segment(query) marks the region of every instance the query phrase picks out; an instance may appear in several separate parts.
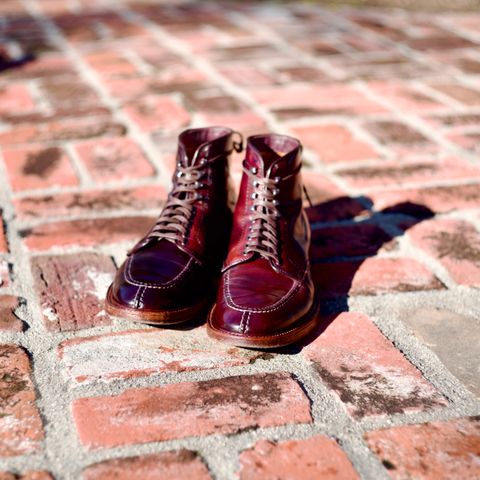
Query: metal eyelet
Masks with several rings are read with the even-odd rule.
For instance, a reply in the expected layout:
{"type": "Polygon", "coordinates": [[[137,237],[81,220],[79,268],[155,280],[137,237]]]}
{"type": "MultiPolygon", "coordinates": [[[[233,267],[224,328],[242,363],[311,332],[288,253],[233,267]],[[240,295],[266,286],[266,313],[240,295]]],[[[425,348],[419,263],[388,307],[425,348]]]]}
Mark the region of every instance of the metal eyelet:
{"type": "Polygon", "coordinates": [[[256,180],[253,182],[253,186],[256,188],[258,188],[260,186],[260,182],[256,180]]]}
{"type": "Polygon", "coordinates": [[[277,184],[281,181],[281,177],[277,176],[275,177],[274,178],[274,182],[277,184]]]}
{"type": "Polygon", "coordinates": [[[258,170],[257,167],[253,167],[251,170],[252,175],[253,174],[257,174],[258,170]]]}

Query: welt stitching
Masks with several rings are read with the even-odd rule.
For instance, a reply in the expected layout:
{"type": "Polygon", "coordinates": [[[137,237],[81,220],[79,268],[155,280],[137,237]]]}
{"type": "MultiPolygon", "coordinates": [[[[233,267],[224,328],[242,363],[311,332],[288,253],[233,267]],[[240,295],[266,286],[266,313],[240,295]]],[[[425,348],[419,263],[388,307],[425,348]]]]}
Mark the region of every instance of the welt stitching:
{"type": "MultiPolygon", "coordinates": [[[[247,309],[252,312],[266,313],[278,310],[282,306],[291,298],[301,286],[301,282],[295,281],[294,285],[290,289],[283,297],[270,307],[265,309],[251,308],[247,309]]],[[[235,304],[232,297],[230,290],[229,282],[229,278],[230,271],[227,271],[225,281],[225,287],[226,296],[224,293],[224,297],[228,306],[238,311],[242,311],[246,310],[235,304]]]]}

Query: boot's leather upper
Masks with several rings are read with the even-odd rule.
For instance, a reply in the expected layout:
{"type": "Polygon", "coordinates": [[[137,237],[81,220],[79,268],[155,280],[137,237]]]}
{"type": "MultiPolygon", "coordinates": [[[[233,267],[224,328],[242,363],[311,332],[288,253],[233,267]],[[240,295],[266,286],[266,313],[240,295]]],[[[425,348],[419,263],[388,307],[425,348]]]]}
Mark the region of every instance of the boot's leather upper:
{"type": "Polygon", "coordinates": [[[173,176],[173,186],[162,211],[151,231],[135,245],[118,271],[111,288],[111,294],[114,302],[129,308],[140,310],[172,311],[185,309],[205,299],[213,285],[214,277],[219,274],[229,237],[231,222],[231,211],[228,204],[229,188],[228,160],[233,148],[238,148],[232,130],[222,127],[212,127],[186,130],[179,137],[176,169],[173,176]]]}
{"type": "Polygon", "coordinates": [[[216,304],[211,314],[210,321],[213,328],[245,336],[273,336],[293,328],[311,309],[314,297],[314,289],[310,274],[308,255],[310,229],[303,207],[303,187],[300,174],[301,162],[301,145],[296,139],[281,135],[259,135],[248,138],[243,176],[234,216],[228,255],[224,263],[216,304]]]}

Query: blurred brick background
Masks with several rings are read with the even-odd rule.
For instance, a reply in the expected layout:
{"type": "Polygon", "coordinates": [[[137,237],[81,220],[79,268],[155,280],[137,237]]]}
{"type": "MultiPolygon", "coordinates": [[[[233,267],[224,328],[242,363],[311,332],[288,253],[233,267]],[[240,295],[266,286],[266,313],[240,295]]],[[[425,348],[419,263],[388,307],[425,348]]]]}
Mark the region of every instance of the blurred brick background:
{"type": "MultiPolygon", "coordinates": [[[[36,56],[32,62],[0,73],[0,396],[0,479],[278,479],[406,479],[480,479],[479,365],[480,347],[480,14],[475,1],[435,2],[383,1],[381,5],[408,6],[409,10],[367,7],[361,2],[191,2],[124,0],[1,0],[0,36],[14,39],[36,56]],[[209,340],[201,323],[176,330],[150,328],[108,317],[102,308],[105,291],[126,251],[152,224],[169,189],[177,136],[183,128],[221,123],[248,134],[270,131],[297,135],[305,144],[304,179],[315,206],[308,210],[313,230],[312,267],[322,307],[319,329],[307,343],[278,352],[262,352],[225,347],[209,340]]],[[[237,184],[241,173],[240,154],[231,167],[237,184]]]]}

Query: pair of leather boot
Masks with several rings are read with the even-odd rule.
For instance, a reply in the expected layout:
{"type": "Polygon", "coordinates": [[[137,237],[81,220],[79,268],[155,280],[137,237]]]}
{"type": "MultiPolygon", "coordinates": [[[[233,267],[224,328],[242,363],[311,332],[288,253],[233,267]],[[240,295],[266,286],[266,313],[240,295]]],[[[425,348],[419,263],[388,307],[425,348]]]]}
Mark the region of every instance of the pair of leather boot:
{"type": "Polygon", "coordinates": [[[213,337],[238,346],[264,348],[280,347],[295,342],[307,334],[315,325],[316,303],[308,258],[310,229],[303,205],[303,187],[301,179],[301,143],[290,136],[271,134],[248,137],[239,196],[233,214],[231,208],[231,189],[229,173],[229,161],[232,151],[242,151],[242,138],[235,132],[223,126],[185,130],[180,136],[172,190],[158,219],[150,232],[133,247],[108,290],[106,305],[110,314],[149,324],[166,325],[190,321],[209,309],[207,332],[213,337]]]}

